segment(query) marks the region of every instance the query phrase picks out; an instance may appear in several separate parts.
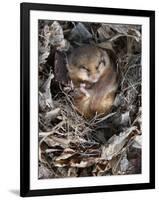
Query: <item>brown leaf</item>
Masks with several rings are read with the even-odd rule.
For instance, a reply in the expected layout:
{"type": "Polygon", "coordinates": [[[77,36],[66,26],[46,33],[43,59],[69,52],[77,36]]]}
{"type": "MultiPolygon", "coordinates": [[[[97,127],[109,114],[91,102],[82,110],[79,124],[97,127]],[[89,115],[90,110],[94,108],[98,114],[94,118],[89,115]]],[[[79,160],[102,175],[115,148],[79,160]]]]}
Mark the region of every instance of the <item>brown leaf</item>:
{"type": "Polygon", "coordinates": [[[55,21],[54,21],[51,26],[50,29],[50,36],[49,40],[51,44],[51,45],[56,46],[59,51],[66,51],[68,50],[70,45],[69,46],[69,42],[65,39],[64,38],[63,30],[59,22],[55,21]]]}
{"type": "Polygon", "coordinates": [[[69,37],[69,40],[72,40],[77,42],[80,43],[84,41],[86,41],[92,38],[92,35],[91,34],[87,29],[83,23],[79,22],[72,30],[69,37]]]}
{"type": "Polygon", "coordinates": [[[110,165],[108,161],[104,160],[99,160],[96,164],[92,172],[93,175],[96,176],[101,176],[105,174],[110,168],[110,165]]]}
{"type": "Polygon", "coordinates": [[[65,54],[65,53],[58,51],[55,54],[55,69],[54,67],[55,75],[55,80],[62,84],[67,85],[68,81],[68,73],[66,65],[67,65],[67,58],[65,54]]]}
{"type": "Polygon", "coordinates": [[[39,173],[38,177],[39,179],[46,178],[51,178],[52,176],[52,171],[47,167],[43,164],[40,164],[39,168],[37,169],[39,169],[38,172],[39,173]]]}
{"type": "Polygon", "coordinates": [[[111,160],[114,157],[118,155],[128,140],[129,135],[135,130],[136,130],[136,127],[132,127],[128,129],[126,130],[128,131],[121,133],[118,137],[117,135],[113,135],[109,140],[108,142],[108,146],[103,146],[102,151],[101,159],[102,158],[107,160],[111,160]]]}

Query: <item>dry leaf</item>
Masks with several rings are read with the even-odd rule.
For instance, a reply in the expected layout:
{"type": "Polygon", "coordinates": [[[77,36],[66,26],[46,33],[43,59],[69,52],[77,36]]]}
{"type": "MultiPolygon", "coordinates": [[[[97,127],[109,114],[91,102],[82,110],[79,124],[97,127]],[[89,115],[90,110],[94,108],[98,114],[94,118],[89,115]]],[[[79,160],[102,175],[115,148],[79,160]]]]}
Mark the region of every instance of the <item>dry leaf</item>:
{"type": "Polygon", "coordinates": [[[128,140],[128,136],[134,131],[136,130],[136,127],[132,127],[128,129],[127,128],[126,132],[120,133],[120,135],[118,136],[115,135],[110,138],[108,142],[108,146],[103,146],[102,151],[101,159],[102,158],[106,160],[111,160],[114,156],[118,155],[128,140]]]}
{"type": "Polygon", "coordinates": [[[79,22],[72,30],[69,37],[69,40],[78,41],[76,42],[80,43],[84,41],[86,41],[92,38],[92,35],[91,34],[84,25],[83,23],[79,22]]]}
{"type": "Polygon", "coordinates": [[[66,65],[67,65],[67,58],[65,54],[65,53],[57,51],[55,54],[55,66],[54,64],[55,68],[54,66],[55,76],[55,80],[62,84],[67,85],[68,83],[69,78],[68,77],[68,73],[66,65]]]}
{"type": "Polygon", "coordinates": [[[51,30],[50,35],[49,42],[50,40],[51,45],[56,46],[59,51],[67,51],[69,48],[69,43],[65,38],[64,40],[63,30],[59,23],[56,21],[54,21],[51,26],[50,29],[51,30]]]}

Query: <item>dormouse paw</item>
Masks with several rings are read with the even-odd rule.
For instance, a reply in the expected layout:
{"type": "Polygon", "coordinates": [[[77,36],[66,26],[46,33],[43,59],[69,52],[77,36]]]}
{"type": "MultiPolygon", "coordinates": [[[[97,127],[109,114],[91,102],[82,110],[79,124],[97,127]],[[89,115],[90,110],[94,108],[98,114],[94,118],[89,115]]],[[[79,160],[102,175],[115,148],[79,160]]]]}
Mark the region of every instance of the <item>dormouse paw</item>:
{"type": "Polygon", "coordinates": [[[86,87],[86,84],[85,83],[81,83],[80,86],[80,90],[85,96],[90,97],[90,95],[88,91],[87,91],[85,87],[86,87]]]}

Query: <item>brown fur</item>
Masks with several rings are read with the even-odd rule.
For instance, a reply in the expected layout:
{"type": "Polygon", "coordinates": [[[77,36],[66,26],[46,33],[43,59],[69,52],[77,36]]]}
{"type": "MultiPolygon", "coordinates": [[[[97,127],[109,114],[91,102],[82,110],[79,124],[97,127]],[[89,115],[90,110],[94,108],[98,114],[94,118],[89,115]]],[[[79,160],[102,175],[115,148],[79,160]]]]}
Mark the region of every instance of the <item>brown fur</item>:
{"type": "Polygon", "coordinates": [[[111,110],[114,100],[117,87],[117,73],[114,65],[107,53],[107,52],[97,47],[90,45],[85,46],[74,50],[76,51],[69,57],[69,64],[68,69],[70,77],[72,80],[75,88],[78,88],[78,94],[74,97],[75,105],[80,113],[86,118],[91,118],[97,114],[101,115],[104,114],[108,114],[111,110]],[[88,93],[88,96],[81,92],[80,84],[85,83],[85,89],[88,93]],[[90,71],[81,70],[79,66],[82,65],[90,71]],[[97,71],[96,67],[102,60],[103,64],[100,64],[100,67],[97,71]],[[88,78],[87,72],[90,74],[88,78]],[[94,82],[94,76],[96,81],[94,82]]]}

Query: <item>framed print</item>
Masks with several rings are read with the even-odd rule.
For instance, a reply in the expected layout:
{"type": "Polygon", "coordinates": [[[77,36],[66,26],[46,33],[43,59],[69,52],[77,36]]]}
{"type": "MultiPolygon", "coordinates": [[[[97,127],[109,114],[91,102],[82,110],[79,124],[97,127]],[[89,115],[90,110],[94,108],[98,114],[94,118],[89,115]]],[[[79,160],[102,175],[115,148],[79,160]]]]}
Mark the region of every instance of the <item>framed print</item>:
{"type": "Polygon", "coordinates": [[[71,6],[25,3],[21,3],[21,10],[21,157],[20,192],[21,196],[49,195],[114,191],[148,189],[155,189],[155,12],[146,10],[135,10],[93,7],[71,6]]]}

